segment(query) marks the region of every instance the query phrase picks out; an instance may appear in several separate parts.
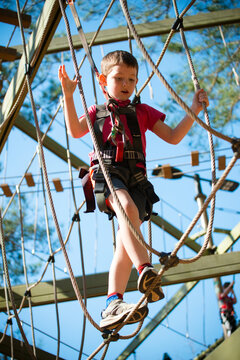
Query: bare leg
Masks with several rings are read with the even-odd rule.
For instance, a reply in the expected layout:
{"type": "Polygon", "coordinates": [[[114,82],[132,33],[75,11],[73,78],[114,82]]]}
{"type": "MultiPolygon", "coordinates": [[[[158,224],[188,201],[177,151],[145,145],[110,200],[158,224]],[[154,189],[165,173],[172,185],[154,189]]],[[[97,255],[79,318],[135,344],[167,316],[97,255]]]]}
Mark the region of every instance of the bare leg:
{"type": "MultiPolygon", "coordinates": [[[[147,250],[144,248],[134,236],[128,226],[121,213],[117,208],[113,200],[112,194],[109,197],[109,202],[112,207],[116,213],[119,225],[119,230],[117,247],[115,256],[114,257],[112,265],[110,269],[110,274],[109,278],[111,284],[111,281],[115,282],[114,279],[117,279],[117,284],[122,282],[121,289],[127,286],[123,284],[126,282],[127,272],[130,276],[130,263],[133,263],[136,268],[145,263],[149,263],[149,258],[147,250]],[[126,275],[124,269],[123,271],[123,266],[126,266],[126,275]]],[[[123,189],[117,190],[117,194],[122,205],[128,217],[139,234],[141,234],[140,228],[141,222],[139,218],[139,213],[137,208],[134,202],[127,191],[123,189]]],[[[110,284],[109,290],[115,287],[110,284]]],[[[114,290],[114,291],[123,293],[118,290],[114,290]]]]}
{"type": "Polygon", "coordinates": [[[110,294],[116,292],[121,293],[119,294],[124,294],[132,268],[132,262],[129,257],[122,243],[121,238],[120,230],[118,230],[117,236],[116,249],[109,272],[108,289],[108,294],[110,294]]]}

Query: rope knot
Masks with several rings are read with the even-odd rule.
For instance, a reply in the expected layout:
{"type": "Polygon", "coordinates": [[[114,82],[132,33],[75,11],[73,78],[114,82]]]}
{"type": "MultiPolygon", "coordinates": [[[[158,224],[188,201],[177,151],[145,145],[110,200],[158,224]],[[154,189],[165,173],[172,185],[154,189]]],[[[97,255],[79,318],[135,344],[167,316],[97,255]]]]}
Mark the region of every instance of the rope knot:
{"type": "Polygon", "coordinates": [[[31,74],[33,69],[29,63],[25,63],[25,75],[27,75],[31,76],[31,74]]]}
{"type": "Polygon", "coordinates": [[[72,221],[79,222],[80,222],[80,218],[79,213],[75,213],[72,218],[72,221]]]}
{"type": "Polygon", "coordinates": [[[48,259],[49,264],[50,262],[54,263],[55,261],[54,255],[50,255],[48,259]]]}
{"type": "Polygon", "coordinates": [[[24,296],[29,297],[30,299],[31,295],[31,291],[30,290],[26,290],[24,294],[24,296]]]}
{"type": "Polygon", "coordinates": [[[161,265],[163,266],[165,270],[167,270],[171,267],[173,267],[177,266],[179,262],[179,258],[175,255],[173,257],[169,251],[169,253],[163,252],[162,253],[161,251],[159,260],[161,265]]]}
{"type": "Polygon", "coordinates": [[[172,26],[172,29],[176,31],[177,31],[181,28],[183,28],[183,18],[180,18],[178,17],[172,26]]]}
{"type": "Polygon", "coordinates": [[[237,154],[239,159],[240,157],[240,139],[238,138],[233,138],[232,141],[232,148],[233,152],[237,154]]]}
{"type": "Polygon", "coordinates": [[[119,339],[119,335],[117,332],[116,334],[112,334],[112,331],[110,330],[104,330],[102,334],[102,338],[106,341],[116,341],[119,339]]]}

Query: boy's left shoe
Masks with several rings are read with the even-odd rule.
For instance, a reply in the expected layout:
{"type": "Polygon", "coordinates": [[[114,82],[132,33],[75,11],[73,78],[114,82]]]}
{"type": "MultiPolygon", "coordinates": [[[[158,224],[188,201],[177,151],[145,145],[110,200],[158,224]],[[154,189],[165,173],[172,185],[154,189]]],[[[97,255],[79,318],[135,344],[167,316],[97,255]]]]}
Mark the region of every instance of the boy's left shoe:
{"type": "MultiPolygon", "coordinates": [[[[112,330],[118,327],[125,319],[128,315],[134,308],[137,305],[133,304],[128,304],[122,300],[121,299],[112,300],[105,310],[103,310],[101,316],[102,316],[102,320],[100,322],[100,326],[102,331],[107,330],[112,330]]],[[[148,309],[147,305],[143,304],[140,305],[140,306],[129,319],[127,323],[128,324],[132,324],[138,322],[142,320],[146,317],[148,313],[148,309]]]]}
{"type": "MultiPolygon", "coordinates": [[[[151,285],[155,279],[158,275],[157,271],[152,267],[148,266],[146,266],[142,271],[140,275],[139,274],[138,282],[137,287],[138,285],[138,289],[141,293],[145,294],[147,290],[151,285]]],[[[147,297],[147,300],[149,303],[158,301],[164,298],[165,297],[162,289],[160,285],[161,285],[161,280],[159,277],[159,280],[155,286],[150,292],[147,297]]]]}

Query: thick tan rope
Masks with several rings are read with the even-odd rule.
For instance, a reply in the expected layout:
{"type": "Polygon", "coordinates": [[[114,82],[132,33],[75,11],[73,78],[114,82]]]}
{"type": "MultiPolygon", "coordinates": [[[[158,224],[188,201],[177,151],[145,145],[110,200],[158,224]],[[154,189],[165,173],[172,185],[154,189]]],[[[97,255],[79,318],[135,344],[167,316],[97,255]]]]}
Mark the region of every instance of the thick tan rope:
{"type": "Polygon", "coordinates": [[[8,266],[6,254],[5,242],[3,230],[2,216],[1,211],[1,207],[0,209],[0,241],[2,252],[4,270],[6,277],[8,287],[9,295],[9,296],[16,321],[21,334],[28,353],[29,353],[30,358],[36,360],[36,358],[34,355],[23,330],[21,322],[18,315],[14,297],[13,293],[10,279],[8,270],[8,266]]]}
{"type": "MultiPolygon", "coordinates": [[[[181,37],[183,46],[185,50],[189,65],[190,70],[192,75],[192,80],[194,85],[195,91],[200,90],[200,87],[198,79],[195,70],[191,56],[187,43],[185,35],[183,28],[183,26],[181,26],[179,30],[180,32],[181,37]]],[[[208,137],[210,149],[211,164],[212,174],[212,185],[213,187],[216,181],[216,176],[215,157],[213,141],[212,135],[209,131],[208,133],[208,137]]],[[[214,218],[215,208],[215,196],[213,196],[212,199],[211,203],[210,218],[207,226],[206,239],[206,246],[208,246],[209,242],[211,239],[212,230],[214,218]]],[[[205,103],[202,103],[205,119],[206,124],[210,127],[210,123],[207,109],[205,103]]],[[[175,11],[176,16],[178,19],[179,15],[176,0],[173,0],[173,3],[175,11]]]]}
{"type": "MultiPolygon", "coordinates": [[[[18,198],[19,210],[20,221],[21,237],[22,258],[23,264],[23,268],[26,288],[28,288],[29,284],[28,280],[27,267],[25,253],[24,235],[23,224],[23,217],[21,199],[20,189],[21,188],[17,187],[18,198]]],[[[36,350],[35,335],[34,331],[33,314],[32,309],[31,294],[27,293],[28,306],[31,324],[32,339],[33,345],[33,351],[35,357],[36,355],[36,350]]]]}
{"type": "Polygon", "coordinates": [[[233,139],[219,132],[205,124],[202,120],[197,117],[196,115],[186,104],[177,94],[168,83],[159,70],[155,65],[145,48],[140,38],[139,37],[133,24],[127,8],[125,0],[120,0],[121,5],[128,24],[131,30],[131,32],[135,39],[139,47],[142,52],[144,57],[155,72],[163,84],[175,100],[192,119],[193,119],[206,130],[209,131],[216,136],[222,139],[231,143],[233,139]]]}
{"type": "MultiPolygon", "coordinates": [[[[162,59],[174,34],[178,31],[178,28],[176,27],[172,27],[165,42],[164,46],[158,59],[155,65],[157,68],[162,60],[162,59]]],[[[136,96],[140,96],[141,93],[145,88],[152,78],[156,71],[152,70],[151,74],[145,82],[137,93],[136,96]]],[[[196,1],[197,0],[192,0],[188,5],[182,12],[179,16],[178,19],[181,20],[186,13],[196,1]]]]}

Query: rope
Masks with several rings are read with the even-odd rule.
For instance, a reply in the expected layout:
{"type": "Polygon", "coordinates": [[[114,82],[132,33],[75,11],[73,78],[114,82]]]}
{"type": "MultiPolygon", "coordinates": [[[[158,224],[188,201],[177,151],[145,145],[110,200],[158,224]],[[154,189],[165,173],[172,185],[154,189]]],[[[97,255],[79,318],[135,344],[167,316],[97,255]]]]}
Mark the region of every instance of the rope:
{"type": "MultiPolygon", "coordinates": [[[[174,25],[176,26],[173,26],[165,42],[164,46],[160,55],[155,65],[157,67],[159,66],[166,51],[174,34],[178,31],[178,26],[174,25]]],[[[182,12],[178,18],[178,22],[179,21],[177,25],[180,24],[183,17],[190,8],[195,2],[197,0],[192,0],[188,5],[182,12]]],[[[141,92],[143,91],[150,81],[155,73],[155,72],[156,71],[152,70],[151,74],[145,82],[140,89],[137,94],[137,96],[140,96],[141,92]]]]}
{"type": "Polygon", "coordinates": [[[232,67],[232,71],[234,75],[236,84],[238,86],[240,86],[239,77],[238,73],[237,73],[233,62],[232,59],[231,55],[228,49],[227,43],[226,43],[222,28],[223,27],[219,26],[219,30],[224,46],[226,50],[227,55],[229,59],[230,63],[232,67]]]}
{"type": "Polygon", "coordinates": [[[1,211],[1,207],[0,210],[0,240],[3,260],[4,270],[6,277],[8,287],[10,302],[11,300],[12,307],[17,323],[19,329],[25,345],[30,358],[36,360],[36,358],[33,353],[22,327],[21,322],[18,315],[15,302],[10,279],[8,269],[8,265],[6,255],[5,243],[4,238],[3,227],[1,211]]]}
{"type": "MultiPolygon", "coordinates": [[[[185,50],[189,65],[192,76],[193,83],[195,88],[195,91],[200,90],[201,87],[200,87],[199,83],[194,67],[193,63],[187,43],[184,31],[183,30],[183,26],[180,26],[180,33],[182,41],[183,46],[185,50]]],[[[215,209],[215,195],[214,197],[213,195],[211,204],[210,217],[209,221],[207,225],[206,240],[207,245],[213,246],[212,241],[212,237],[211,237],[213,225],[215,209]]],[[[214,186],[216,179],[215,156],[212,135],[209,131],[208,133],[208,137],[210,148],[211,165],[212,171],[212,186],[214,186]]],[[[206,105],[205,103],[202,103],[205,119],[206,124],[210,127],[210,123],[206,105]]],[[[179,16],[177,7],[176,0],[173,0],[174,7],[176,16],[178,19],[178,15],[179,16]]]]}
{"type": "Polygon", "coordinates": [[[200,119],[196,116],[196,115],[175,92],[168,83],[154,63],[147,52],[141,40],[138,35],[130,17],[126,4],[125,0],[120,0],[121,5],[128,24],[135,39],[139,47],[142,52],[144,57],[155,72],[163,84],[175,100],[192,119],[193,119],[206,130],[209,131],[216,136],[222,139],[231,143],[233,142],[233,139],[221,133],[220,133],[207,125],[200,119]]]}
{"type": "Polygon", "coordinates": [[[105,178],[110,191],[116,204],[116,205],[123,215],[124,219],[128,225],[133,234],[143,246],[145,246],[148,250],[153,252],[158,256],[161,254],[157,250],[151,249],[148,245],[135,229],[127,216],[121,204],[113,187],[109,173],[102,158],[99,147],[94,131],[89,115],[83,90],[80,76],[78,70],[76,58],[72,41],[70,29],[69,25],[64,9],[63,10],[63,16],[65,21],[67,33],[70,49],[72,55],[75,72],[78,80],[78,86],[87,123],[92,140],[99,163],[105,178]]]}
{"type": "MultiPolygon", "coordinates": [[[[59,313],[58,308],[57,291],[56,280],[55,267],[55,263],[52,249],[52,245],[51,243],[49,225],[47,208],[46,197],[44,184],[44,180],[41,159],[40,154],[38,151],[39,159],[40,172],[42,184],[42,189],[44,205],[45,222],[46,226],[46,230],[48,242],[50,256],[49,259],[51,259],[52,267],[53,280],[54,298],[55,308],[56,312],[57,328],[57,353],[56,357],[58,360],[60,349],[60,328],[59,313]]],[[[48,266],[49,262],[48,260],[47,264],[48,266]]]]}
{"type": "MultiPolygon", "coordinates": [[[[78,86],[81,97],[82,102],[90,134],[92,138],[95,149],[99,163],[101,167],[106,181],[114,200],[116,205],[123,215],[130,229],[138,240],[147,248],[147,245],[139,234],[135,234],[136,232],[131,223],[127,217],[120,203],[118,198],[114,192],[109,174],[103,163],[99,149],[88,112],[81,82],[81,78],[78,72],[77,64],[71,37],[70,30],[66,16],[64,18],[66,26],[68,38],[69,43],[74,65],[76,76],[78,80],[78,86]]],[[[141,46],[141,41],[138,37],[132,24],[128,12],[126,2],[120,0],[126,18],[130,29],[136,40],[141,46]]],[[[142,298],[131,313],[119,327],[112,334],[116,334],[124,325],[132,314],[140,305],[148,294],[158,281],[158,276],[150,287],[147,292],[142,298]]],[[[197,118],[197,117],[182,101],[171,89],[171,93],[173,92],[175,96],[180,104],[192,118],[197,118]]],[[[198,255],[200,257],[205,249],[207,244],[206,240],[204,244],[198,255]]],[[[160,277],[166,269],[165,264],[158,274],[160,277]]],[[[154,70],[158,73],[149,56],[150,61],[146,58],[154,70]]],[[[207,125],[203,123],[201,125],[207,130],[213,130],[207,125]]],[[[217,188],[211,192],[211,199],[216,194],[217,188]]],[[[176,257],[177,248],[171,254],[172,259],[175,255],[176,257]]],[[[186,260],[182,260],[182,262],[186,262],[195,261],[192,259],[188,259],[186,260]]],[[[159,71],[159,77],[161,77],[164,83],[166,82],[159,71]]],[[[198,215],[200,216],[204,210],[204,206],[200,211],[198,215]]],[[[102,348],[103,344],[96,350],[97,352],[102,348]]],[[[225,137],[228,141],[232,142],[232,139],[225,137]]],[[[180,247],[183,243],[179,242],[178,246],[180,247]]],[[[143,46],[140,48],[145,50],[143,46]]],[[[63,16],[66,14],[64,12],[63,16]]],[[[220,182],[218,182],[219,187],[220,182]]]]}
{"type": "MultiPolygon", "coordinates": [[[[18,96],[11,107],[11,108],[7,116],[4,121],[0,125],[0,130],[1,130],[14,114],[19,106],[20,106],[24,99],[28,89],[27,79],[26,78],[23,80],[23,84],[18,96]]],[[[41,49],[43,44],[45,41],[45,35],[43,32],[39,40],[38,49],[41,49]]],[[[37,56],[37,54],[34,54],[34,56],[31,60],[31,63],[28,64],[30,68],[34,67],[37,56]]],[[[49,20],[54,17],[52,14],[54,11],[53,7],[49,15],[49,20]]],[[[20,9],[19,5],[17,5],[18,9],[18,14],[19,14],[18,18],[21,18],[20,9]]],[[[21,34],[22,38],[24,35],[23,30],[22,28],[21,34]]]]}
{"type": "MultiPolygon", "coordinates": [[[[47,192],[51,210],[57,233],[61,246],[65,260],[70,276],[71,282],[77,298],[83,309],[84,305],[81,294],[79,290],[77,282],[74,276],[68,256],[66,251],[61,232],[57,218],[55,210],[48,180],[46,165],[43,149],[40,130],[36,112],[36,110],[32,93],[31,84],[30,86],[29,74],[27,70],[26,76],[29,94],[33,112],[36,129],[39,148],[43,169],[44,179],[47,192]]],[[[28,69],[28,63],[27,58],[25,41],[24,36],[22,31],[24,53],[26,65],[28,69]]],[[[90,316],[86,311],[84,308],[85,314],[89,320],[96,328],[100,330],[99,326],[93,320],[90,316]]],[[[64,14],[63,4],[59,0],[61,10],[64,14]]],[[[20,18],[19,24],[21,20],[20,18]]]]}
{"type": "MultiPolygon", "coordinates": [[[[80,251],[81,264],[82,270],[83,295],[85,306],[86,308],[87,304],[87,296],[86,283],[86,279],[84,261],[83,250],[82,239],[80,223],[79,218],[77,221],[78,235],[80,251]]],[[[67,131],[66,122],[64,117],[65,131],[67,147],[67,155],[69,170],[70,179],[71,185],[72,195],[73,203],[74,201],[75,214],[78,213],[77,210],[77,206],[76,197],[74,189],[73,177],[72,172],[72,167],[70,153],[69,141],[69,137],[67,131]]],[[[86,317],[84,314],[83,321],[83,326],[81,344],[79,354],[79,360],[82,358],[83,349],[84,345],[84,341],[86,328],[86,317]]],[[[63,115],[64,113],[64,104],[62,101],[63,107],[63,115]]]]}
{"type": "MultiPolygon", "coordinates": [[[[18,186],[17,190],[18,196],[19,210],[20,218],[21,238],[22,255],[23,263],[23,268],[25,279],[26,287],[27,289],[29,285],[28,281],[27,270],[25,254],[24,241],[23,221],[23,215],[22,211],[21,198],[20,189],[18,186]]],[[[33,351],[35,357],[36,355],[36,348],[34,330],[33,321],[33,317],[31,299],[31,294],[29,291],[27,294],[28,304],[31,322],[32,337],[33,345],[33,351]]]]}

